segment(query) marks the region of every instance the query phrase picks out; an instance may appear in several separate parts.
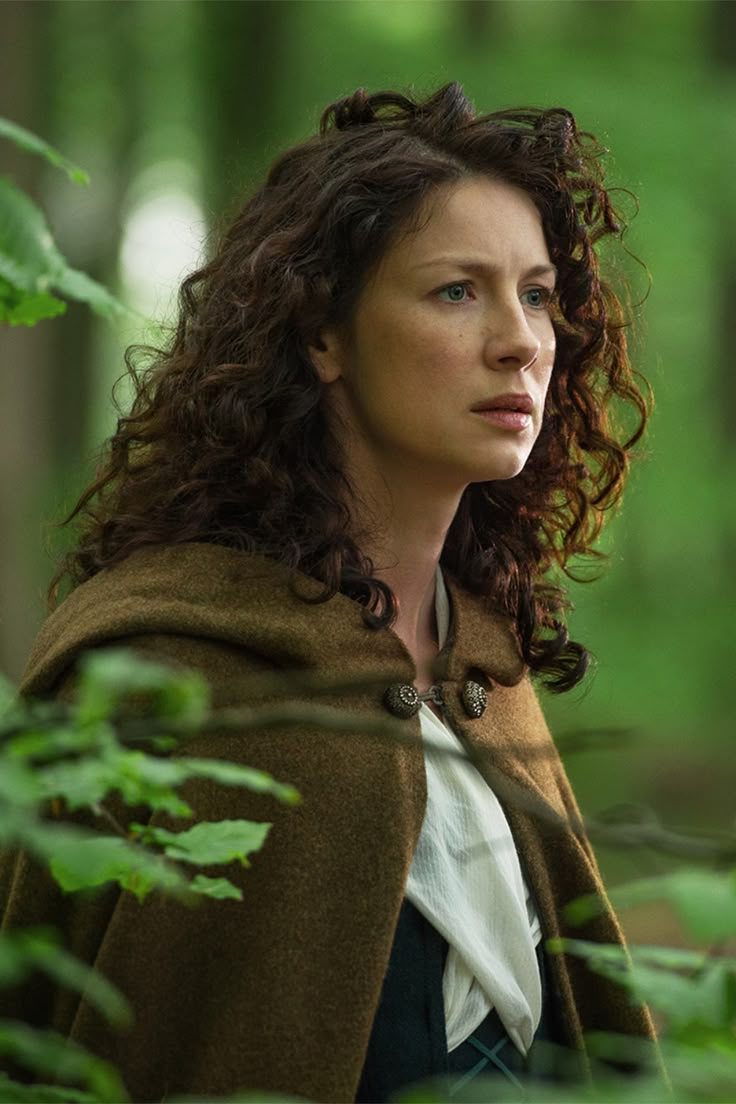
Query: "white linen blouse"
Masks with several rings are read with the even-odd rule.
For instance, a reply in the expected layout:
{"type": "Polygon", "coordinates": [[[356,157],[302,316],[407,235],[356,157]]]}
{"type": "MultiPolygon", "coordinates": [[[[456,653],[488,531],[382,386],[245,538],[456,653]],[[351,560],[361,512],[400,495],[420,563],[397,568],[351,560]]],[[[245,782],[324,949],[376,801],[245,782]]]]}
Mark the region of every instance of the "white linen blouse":
{"type": "MultiPolygon", "coordinates": [[[[462,1044],[494,1007],[516,1047],[523,1053],[528,1051],[541,1017],[541,982],[535,948],[541,938],[540,924],[522,871],[506,817],[496,796],[469,759],[443,754],[441,749],[463,749],[457,735],[423,702],[419,714],[425,753],[427,800],[425,817],[406,888],[406,896],[450,944],[442,979],[448,1052],[462,1044]]],[[[443,646],[449,630],[451,608],[441,570],[437,567],[435,604],[439,647],[443,646]]]]}

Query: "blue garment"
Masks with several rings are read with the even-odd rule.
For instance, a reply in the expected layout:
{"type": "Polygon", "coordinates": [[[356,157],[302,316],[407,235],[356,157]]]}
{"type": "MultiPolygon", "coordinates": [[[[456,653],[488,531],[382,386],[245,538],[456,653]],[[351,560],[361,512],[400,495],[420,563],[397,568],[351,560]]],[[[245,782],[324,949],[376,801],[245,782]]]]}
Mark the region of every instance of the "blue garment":
{"type": "Polygon", "coordinates": [[[545,978],[542,944],[538,949],[543,989],[542,1019],[529,1055],[524,1056],[511,1041],[494,1009],[465,1042],[448,1054],[441,980],[449,944],[407,898],[400,913],[391,955],[356,1097],[356,1104],[384,1104],[402,1087],[436,1076],[448,1077],[451,1095],[478,1074],[503,1076],[518,1087],[533,1069],[535,1076],[544,1076],[535,1060],[537,1043],[543,1040],[562,1042],[553,996],[545,978]]]}

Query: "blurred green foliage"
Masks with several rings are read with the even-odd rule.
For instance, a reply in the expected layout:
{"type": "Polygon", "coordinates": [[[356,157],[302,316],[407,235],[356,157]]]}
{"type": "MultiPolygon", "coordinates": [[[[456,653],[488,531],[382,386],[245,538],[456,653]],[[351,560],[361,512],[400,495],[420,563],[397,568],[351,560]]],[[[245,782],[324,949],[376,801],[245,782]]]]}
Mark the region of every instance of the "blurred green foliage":
{"type": "MultiPolygon", "coordinates": [[[[179,673],[124,652],[109,650],[88,655],[82,666],[73,706],[17,699],[6,682],[0,700],[0,850],[24,850],[47,869],[64,891],[75,892],[114,883],[143,901],[154,889],[185,901],[203,897],[242,901],[242,892],[224,877],[212,878],[200,872],[189,878],[181,866],[217,866],[234,862],[249,866],[248,856],[261,848],[271,825],[243,820],[200,822],[178,833],[137,823],[119,823],[106,804],[111,797],[122,798],[125,807],[161,811],[186,819],[194,815],[176,791],[188,779],[208,778],[222,785],[246,787],[292,805],[301,800],[295,790],[263,772],[216,760],[161,756],[205,722],[210,714],[208,689],[197,673],[179,673]],[[126,705],[139,717],[132,744],[119,720],[126,705]],[[83,809],[91,813],[100,830],[67,821],[68,813],[83,809]]],[[[128,1098],[119,1074],[104,1062],[48,1031],[5,1019],[0,1022],[0,1054],[28,1070],[32,1077],[59,1080],[82,1089],[60,1090],[48,1085],[22,1086],[0,1072],[0,1101],[88,1100],[115,1104],[128,1098]]],[[[22,985],[36,970],[45,973],[58,985],[78,991],[115,1026],[124,1027],[135,1013],[102,975],[69,954],[52,928],[4,929],[0,934],[0,986],[22,985]]]]}
{"type": "MultiPolygon", "coordinates": [[[[125,311],[125,307],[97,282],[70,267],[56,246],[42,211],[30,198],[9,179],[0,176],[0,321],[13,325],[33,325],[40,320],[55,317],[65,311],[66,305],[52,292],[57,292],[86,303],[106,318],[125,311]]],[[[65,172],[76,183],[88,183],[87,175],[41,138],[8,120],[0,117],[0,138],[8,139],[24,151],[39,155],[65,172]]]]}

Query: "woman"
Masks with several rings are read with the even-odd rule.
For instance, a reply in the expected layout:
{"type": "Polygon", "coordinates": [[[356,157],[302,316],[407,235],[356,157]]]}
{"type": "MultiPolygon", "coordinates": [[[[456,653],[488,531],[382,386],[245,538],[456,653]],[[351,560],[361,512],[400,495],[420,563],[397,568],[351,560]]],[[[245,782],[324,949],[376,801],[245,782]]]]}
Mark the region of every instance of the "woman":
{"type": "MultiPolygon", "coordinates": [[[[601,1029],[650,1036],[649,1017],[577,960],[545,955],[542,938],[565,933],[564,905],[602,887],[572,794],[536,701],[531,676],[560,693],[578,684],[586,671],[586,650],[566,635],[564,590],[550,581],[551,569],[591,550],[605,513],[621,496],[630,449],[643,432],[648,410],[628,362],[619,302],[600,275],[594,244],[620,231],[601,177],[600,149],[564,109],[509,111],[478,117],[456,83],[425,100],[360,91],[326,109],[319,134],[283,155],[231,225],[212,261],[184,282],[177,334],[138,382],[133,411],[121,420],[98,476],[76,506],[82,533],[62,569],[75,588],[42,630],[22,686],[25,694],[69,693],[80,652],[114,643],[206,673],[217,705],[252,704],[247,675],[283,667],[332,678],[385,676],[374,690],[328,694],[329,703],[369,718],[389,713],[405,724],[406,740],[390,741],[303,724],[297,728],[199,736],[186,751],[259,766],[300,789],[303,805],[283,812],[263,797],[196,784],[186,796],[200,818],[253,817],[275,825],[242,883],[245,906],[211,902],[194,912],[155,898],[143,906],[116,892],[85,902],[57,897],[75,947],[129,994],[138,1016],[131,1034],[115,1036],[84,1003],[55,1001],[56,1028],[118,1063],[136,1101],[249,1088],[296,1093],[318,1101],[385,1100],[402,1086],[431,1075],[449,1075],[453,1092],[480,1069],[517,1081],[536,1064],[540,1038],[560,1043],[587,1069],[586,1031],[601,1029]],[[613,400],[634,408],[637,425],[624,441],[613,427],[613,400]]],[[[609,910],[575,935],[615,943],[621,934],[609,910]]],[[[9,892],[10,923],[23,917],[22,893],[9,892]]]]}

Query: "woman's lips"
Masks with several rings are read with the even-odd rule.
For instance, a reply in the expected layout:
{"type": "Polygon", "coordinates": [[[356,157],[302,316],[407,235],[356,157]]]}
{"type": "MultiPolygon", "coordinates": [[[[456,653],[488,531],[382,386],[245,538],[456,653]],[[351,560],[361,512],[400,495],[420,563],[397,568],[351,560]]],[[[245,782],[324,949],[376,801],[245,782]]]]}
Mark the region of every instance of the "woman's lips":
{"type": "Polygon", "coordinates": [[[532,424],[532,418],[530,414],[519,411],[500,408],[492,408],[472,412],[496,427],[517,431],[525,430],[532,424]]]}

